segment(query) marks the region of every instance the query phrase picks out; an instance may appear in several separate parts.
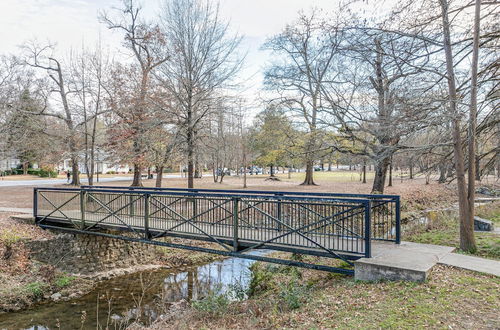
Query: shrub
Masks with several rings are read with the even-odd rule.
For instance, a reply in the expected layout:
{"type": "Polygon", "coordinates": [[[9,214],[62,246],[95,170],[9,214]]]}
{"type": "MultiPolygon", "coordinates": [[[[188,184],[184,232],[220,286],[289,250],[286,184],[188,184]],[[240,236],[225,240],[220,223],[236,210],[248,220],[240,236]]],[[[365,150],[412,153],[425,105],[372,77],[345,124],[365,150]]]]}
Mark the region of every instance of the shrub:
{"type": "Polygon", "coordinates": [[[31,282],[25,286],[25,289],[28,294],[36,298],[39,298],[43,296],[43,292],[46,286],[44,283],[40,282],[31,282]]]}
{"type": "Polygon", "coordinates": [[[282,303],[280,306],[286,310],[292,310],[300,308],[305,301],[308,291],[308,287],[301,285],[295,281],[291,281],[287,283],[280,283],[279,298],[282,303]]]}
{"type": "Polygon", "coordinates": [[[35,169],[31,168],[27,170],[27,174],[32,175],[36,175],[40,176],[40,169],[35,169]]]}
{"type": "Polygon", "coordinates": [[[38,176],[39,175],[41,177],[45,177],[56,178],[57,176],[57,172],[52,170],[44,169],[42,168],[39,172],[38,176]]]}
{"type": "Polygon", "coordinates": [[[250,267],[251,275],[252,273],[248,291],[248,296],[254,296],[260,293],[264,292],[268,290],[272,280],[273,276],[273,272],[268,267],[264,267],[258,263],[253,263],[250,267]]]}
{"type": "Polygon", "coordinates": [[[230,300],[226,294],[221,294],[216,291],[210,291],[208,295],[204,298],[200,300],[194,301],[191,304],[194,309],[200,312],[212,315],[220,315],[227,311],[227,308],[230,302],[230,300]]]}

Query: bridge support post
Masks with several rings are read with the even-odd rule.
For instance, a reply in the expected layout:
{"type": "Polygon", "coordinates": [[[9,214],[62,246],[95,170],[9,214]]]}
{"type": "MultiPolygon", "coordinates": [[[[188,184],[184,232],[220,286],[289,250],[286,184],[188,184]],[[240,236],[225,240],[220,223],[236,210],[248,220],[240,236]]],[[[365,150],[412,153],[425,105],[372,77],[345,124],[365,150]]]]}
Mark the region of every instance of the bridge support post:
{"type": "Polygon", "coordinates": [[[239,248],[238,240],[239,232],[238,234],[239,212],[239,198],[233,198],[233,248],[235,252],[237,252],[239,248]]]}
{"type": "Polygon", "coordinates": [[[364,219],[365,229],[364,227],[365,235],[364,233],[365,239],[365,257],[367,258],[371,258],[371,218],[370,211],[371,213],[370,201],[366,201],[364,204],[364,219]]]}
{"type": "Polygon", "coordinates": [[[149,221],[150,209],[150,205],[149,201],[150,195],[148,194],[144,194],[144,225],[145,235],[145,239],[149,240],[151,237],[151,235],[149,231],[149,221]]]}
{"type": "MultiPolygon", "coordinates": [[[[193,210],[192,215],[192,221],[195,222],[196,222],[196,216],[198,215],[197,204],[197,200],[196,196],[193,196],[192,201],[192,206],[193,210]]],[[[197,190],[193,190],[191,191],[195,194],[199,192],[197,190]]]]}
{"type": "Polygon", "coordinates": [[[85,228],[85,221],[86,203],[86,192],[85,190],[81,190],[80,193],[80,201],[81,223],[81,227],[82,229],[85,228]]]}
{"type": "Polygon", "coordinates": [[[35,223],[38,223],[38,189],[36,188],[34,188],[33,201],[33,216],[35,220],[35,223]]]}
{"type": "MultiPolygon", "coordinates": [[[[278,231],[282,231],[282,226],[281,222],[283,222],[282,215],[282,206],[281,199],[278,199],[277,206],[277,218],[280,222],[279,221],[277,225],[278,231]]],[[[280,196],[283,194],[277,194],[274,196],[280,196]]]]}
{"type": "Polygon", "coordinates": [[[395,215],[395,233],[396,237],[395,240],[396,244],[400,244],[401,242],[401,222],[400,203],[400,198],[398,195],[395,200],[395,209],[396,214],[395,215]]]}
{"type": "Polygon", "coordinates": [[[130,216],[134,216],[135,215],[134,204],[134,197],[131,193],[129,196],[130,210],[130,216]]]}

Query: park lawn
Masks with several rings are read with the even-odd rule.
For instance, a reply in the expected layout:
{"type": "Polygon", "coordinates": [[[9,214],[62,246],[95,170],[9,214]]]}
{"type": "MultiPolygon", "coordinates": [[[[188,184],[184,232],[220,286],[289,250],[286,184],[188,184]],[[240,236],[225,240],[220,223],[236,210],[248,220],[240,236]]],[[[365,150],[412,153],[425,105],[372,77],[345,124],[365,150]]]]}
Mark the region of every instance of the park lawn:
{"type": "MultiPolygon", "coordinates": [[[[458,219],[456,214],[444,211],[445,212],[436,212],[429,224],[416,226],[412,228],[407,232],[403,233],[404,240],[421,243],[441,245],[453,246],[459,249],[459,226],[458,219]]],[[[474,255],[492,259],[500,260],[500,234],[492,232],[475,232],[475,236],[478,250],[474,255]]],[[[500,202],[496,202],[487,204],[477,208],[477,215],[484,218],[495,221],[496,226],[500,225],[500,202]]]]}
{"type": "MultiPolygon", "coordinates": [[[[344,171],[318,171],[314,172],[313,177],[315,181],[327,183],[332,182],[339,182],[360,181],[360,173],[355,171],[344,171]]],[[[283,181],[298,182],[302,182],[305,178],[305,172],[292,172],[288,180],[288,172],[282,174],[280,170],[276,175],[283,181]]],[[[368,180],[374,178],[374,172],[367,172],[366,176],[368,180]]]]}
{"type": "Polygon", "coordinates": [[[480,328],[499,328],[500,322],[497,314],[500,303],[500,278],[444,266],[437,266],[433,269],[427,282],[423,283],[403,282],[359,282],[348,276],[262,263],[256,263],[252,268],[253,278],[250,290],[251,297],[246,301],[227,303],[209,296],[172,320],[157,322],[151,329],[175,328],[208,329],[233,328],[253,329],[258,328],[301,328],[306,329],[339,328],[345,329],[360,328],[401,328],[405,329],[424,328],[459,328],[463,329],[480,328]]]}

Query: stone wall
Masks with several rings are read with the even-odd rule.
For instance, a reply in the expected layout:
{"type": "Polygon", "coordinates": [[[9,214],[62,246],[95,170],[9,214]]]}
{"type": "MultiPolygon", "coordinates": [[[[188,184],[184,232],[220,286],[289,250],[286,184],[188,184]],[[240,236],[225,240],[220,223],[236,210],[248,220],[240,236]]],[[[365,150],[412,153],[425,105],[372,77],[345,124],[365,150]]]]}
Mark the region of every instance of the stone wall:
{"type": "Polygon", "coordinates": [[[25,242],[26,246],[30,249],[32,258],[39,261],[53,265],[58,269],[69,274],[86,275],[105,272],[122,268],[128,268],[140,265],[147,265],[155,262],[157,254],[155,246],[146,244],[131,242],[99,236],[78,234],[79,235],[67,234],[60,234],[54,237],[55,238],[25,242]]]}

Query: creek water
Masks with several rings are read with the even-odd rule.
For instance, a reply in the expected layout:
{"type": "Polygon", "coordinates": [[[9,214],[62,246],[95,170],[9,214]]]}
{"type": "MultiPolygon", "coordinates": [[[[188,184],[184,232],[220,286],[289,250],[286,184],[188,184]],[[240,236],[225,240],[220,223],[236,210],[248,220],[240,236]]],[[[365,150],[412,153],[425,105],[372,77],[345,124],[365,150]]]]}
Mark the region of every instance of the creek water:
{"type": "MultiPolygon", "coordinates": [[[[183,270],[167,269],[143,272],[122,276],[101,282],[89,293],[81,297],[69,301],[51,302],[38,305],[24,311],[0,314],[0,329],[16,330],[21,329],[78,329],[115,328],[122,328],[136,319],[140,314],[140,321],[144,324],[149,324],[165,311],[168,304],[184,300],[189,301],[201,299],[212,292],[219,294],[238,291],[243,292],[250,284],[251,276],[250,265],[256,261],[245,259],[230,258],[183,270]]],[[[251,253],[261,255],[267,252],[263,250],[251,253]]]]}

